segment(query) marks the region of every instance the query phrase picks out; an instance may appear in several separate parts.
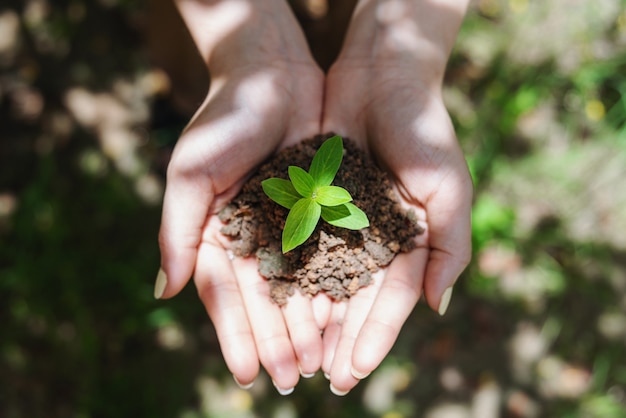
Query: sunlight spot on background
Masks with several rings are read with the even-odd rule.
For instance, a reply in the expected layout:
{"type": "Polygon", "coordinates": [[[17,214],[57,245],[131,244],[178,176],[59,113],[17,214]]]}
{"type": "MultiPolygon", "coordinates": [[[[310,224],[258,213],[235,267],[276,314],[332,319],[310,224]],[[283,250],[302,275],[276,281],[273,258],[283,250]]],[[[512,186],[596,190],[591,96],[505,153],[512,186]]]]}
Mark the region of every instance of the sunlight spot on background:
{"type": "Polygon", "coordinates": [[[380,414],[391,409],[394,405],[397,393],[405,389],[411,382],[411,374],[412,365],[384,364],[368,378],[366,387],[363,394],[363,403],[371,412],[380,414]]]}
{"type": "Polygon", "coordinates": [[[622,47],[604,38],[602,34],[614,27],[616,18],[622,10],[618,1],[612,0],[597,0],[593,2],[587,2],[583,0],[556,0],[548,2],[532,2],[532,8],[527,0],[510,0],[510,7],[512,12],[508,18],[507,29],[513,29],[516,33],[507,46],[507,53],[513,62],[526,66],[554,60],[557,70],[566,74],[572,74],[588,60],[608,59],[622,52],[622,47]],[[514,7],[521,8],[525,2],[527,6],[522,19],[519,12],[515,12],[514,7]]]}
{"type": "Polygon", "coordinates": [[[469,97],[458,87],[444,86],[443,91],[443,97],[444,103],[448,112],[454,115],[459,123],[464,127],[470,128],[476,124],[477,120],[477,115],[475,110],[469,97]]]}
{"type": "Polygon", "coordinates": [[[0,220],[10,217],[14,213],[17,208],[18,204],[18,199],[14,194],[6,192],[0,192],[0,220]]]}
{"type": "Polygon", "coordinates": [[[28,26],[36,26],[42,24],[48,16],[50,12],[50,7],[49,3],[45,0],[27,0],[25,6],[23,10],[23,17],[28,26]]]}
{"type": "Polygon", "coordinates": [[[99,151],[92,149],[85,149],[82,153],[79,159],[79,164],[81,168],[84,172],[93,176],[101,176],[107,172],[107,161],[105,157],[99,151]]]}
{"type": "Polygon", "coordinates": [[[246,418],[254,416],[251,410],[253,403],[252,397],[248,391],[237,388],[234,382],[224,385],[214,378],[205,376],[199,378],[196,382],[196,387],[200,400],[200,409],[204,416],[215,417],[220,416],[238,418],[246,418]]]}
{"type": "Polygon", "coordinates": [[[17,50],[19,39],[19,16],[13,10],[8,10],[0,13],[0,60],[11,59],[17,50]]]}
{"type": "MultiPolygon", "coordinates": [[[[464,51],[472,65],[469,69],[471,77],[475,79],[479,79],[489,67],[496,58],[500,52],[499,47],[499,40],[495,39],[491,35],[480,32],[474,32],[458,39],[457,42],[464,51]]],[[[496,92],[500,87],[495,81],[492,88],[488,93],[493,94],[494,89],[496,92]]]]}
{"type": "Polygon", "coordinates": [[[600,315],[597,322],[598,331],[606,338],[612,340],[618,340],[626,337],[626,314],[619,312],[605,312],[600,315]]]}
{"type": "Polygon", "coordinates": [[[150,141],[150,136],[144,131],[138,128],[146,123],[150,116],[148,99],[157,95],[166,94],[170,89],[169,79],[163,72],[156,70],[147,72],[132,80],[118,79],[113,84],[111,92],[97,93],[81,87],[75,87],[68,90],[65,95],[65,104],[76,122],[97,135],[102,153],[98,155],[90,152],[81,156],[81,166],[85,172],[93,174],[101,173],[104,166],[102,157],[110,159],[118,171],[134,180],[135,191],[144,202],[152,205],[159,204],[162,198],[164,187],[160,178],[150,171],[146,160],[140,153],[142,147],[150,141]]]}
{"type": "Polygon", "coordinates": [[[501,14],[502,10],[500,0],[480,0],[478,4],[479,11],[486,16],[492,18],[496,17],[501,14]]]}
{"type": "Polygon", "coordinates": [[[464,404],[454,403],[450,402],[448,403],[442,403],[431,408],[425,413],[424,418],[474,418],[472,416],[470,407],[464,404]]]}
{"type": "Polygon", "coordinates": [[[83,88],[75,88],[67,91],[65,98],[66,105],[78,123],[86,127],[94,127],[98,122],[99,117],[98,112],[98,105],[95,96],[85,89],[83,88]]]}
{"type": "Polygon", "coordinates": [[[474,394],[472,398],[472,402],[471,409],[473,418],[499,418],[500,414],[499,413],[502,395],[502,390],[493,377],[487,376],[483,380],[474,394]]]}
{"type": "Polygon", "coordinates": [[[522,418],[536,418],[540,416],[541,410],[537,402],[532,399],[525,393],[520,390],[513,390],[508,396],[505,403],[507,411],[510,412],[511,416],[522,418]]]}
{"type": "Polygon", "coordinates": [[[617,26],[619,30],[622,34],[625,34],[626,32],[626,10],[625,10],[618,16],[617,21],[617,26]]]}
{"type": "Polygon", "coordinates": [[[594,122],[598,122],[604,118],[606,112],[604,104],[600,101],[595,99],[587,102],[585,106],[585,113],[588,119],[594,122]]]}
{"type": "Polygon", "coordinates": [[[617,386],[612,386],[607,392],[609,396],[613,397],[617,402],[624,403],[626,400],[626,390],[622,387],[615,385],[617,386]]]}
{"type": "Polygon", "coordinates": [[[535,365],[545,354],[548,348],[547,342],[537,327],[533,324],[529,322],[521,322],[518,325],[509,343],[509,353],[511,360],[511,364],[516,380],[526,383],[530,383],[533,378],[533,369],[535,365]]]}
{"type": "Polygon", "coordinates": [[[286,401],[288,400],[284,400],[281,402],[276,407],[272,416],[274,418],[298,418],[298,413],[292,402],[286,401]]]}
{"type": "Polygon", "coordinates": [[[461,372],[458,368],[454,367],[445,367],[441,372],[439,378],[441,384],[443,388],[447,390],[452,392],[460,390],[465,385],[465,380],[461,372]]]}
{"type": "Polygon", "coordinates": [[[504,296],[524,302],[526,309],[532,313],[538,313],[544,310],[547,302],[546,297],[561,293],[567,284],[557,263],[547,255],[543,255],[534,265],[525,266],[517,271],[502,275],[499,280],[500,290],[504,296]]]}
{"type": "Polygon", "coordinates": [[[528,8],[528,4],[529,6],[528,0],[509,0],[509,6],[511,10],[515,13],[519,14],[525,12],[528,8]]]}
{"type": "Polygon", "coordinates": [[[493,277],[497,277],[518,272],[522,266],[522,260],[520,255],[513,249],[501,244],[496,243],[487,247],[479,254],[478,263],[481,273],[486,276],[493,277]]]}
{"type": "Polygon", "coordinates": [[[163,184],[159,177],[154,174],[146,173],[137,178],[135,182],[135,189],[139,197],[146,203],[154,205],[159,204],[163,198],[164,190],[163,184]]]}
{"type": "Polygon", "coordinates": [[[39,91],[25,85],[18,86],[11,93],[12,102],[11,100],[11,112],[14,117],[19,120],[30,121],[34,121],[40,117],[44,108],[44,97],[39,91]]]}
{"type": "Polygon", "coordinates": [[[398,411],[388,411],[382,415],[382,418],[404,418],[406,415],[398,411]]]}
{"type": "Polygon", "coordinates": [[[570,365],[561,359],[555,356],[548,356],[541,360],[537,366],[537,373],[539,378],[538,387],[543,396],[550,398],[554,398],[577,399],[590,389],[592,381],[591,374],[588,370],[570,365]]]}
{"type": "Polygon", "coordinates": [[[171,322],[167,324],[160,327],[157,332],[157,340],[160,346],[168,350],[176,350],[180,349],[184,347],[186,343],[186,338],[183,329],[179,323],[175,322],[171,322]]]}
{"type": "Polygon", "coordinates": [[[149,95],[154,96],[161,95],[165,95],[169,93],[171,88],[171,83],[170,79],[167,74],[163,71],[158,69],[154,69],[147,72],[139,78],[139,86],[143,92],[149,95]]]}
{"type": "Polygon", "coordinates": [[[319,19],[326,16],[328,12],[328,0],[304,0],[304,5],[310,17],[314,19],[319,19]]]}
{"type": "Polygon", "coordinates": [[[48,0],[28,0],[23,10],[23,20],[30,38],[29,40],[38,52],[46,55],[51,54],[61,57],[66,56],[70,52],[71,44],[68,37],[64,36],[60,36],[60,22],[53,19],[53,7],[48,0]]]}
{"type": "MultiPolygon", "coordinates": [[[[548,100],[535,105],[529,110],[523,113],[518,119],[516,127],[518,132],[528,143],[545,150],[554,155],[561,155],[571,148],[571,143],[572,139],[569,131],[559,119],[560,110],[559,105],[553,100],[548,100]]],[[[580,96],[572,92],[563,100],[571,113],[579,112],[582,107],[580,103],[580,96]]]]}
{"type": "Polygon", "coordinates": [[[100,132],[100,136],[103,153],[113,160],[118,170],[122,173],[130,177],[137,177],[143,170],[143,165],[136,151],[140,141],[136,133],[124,127],[112,126],[104,126],[100,132]]]}

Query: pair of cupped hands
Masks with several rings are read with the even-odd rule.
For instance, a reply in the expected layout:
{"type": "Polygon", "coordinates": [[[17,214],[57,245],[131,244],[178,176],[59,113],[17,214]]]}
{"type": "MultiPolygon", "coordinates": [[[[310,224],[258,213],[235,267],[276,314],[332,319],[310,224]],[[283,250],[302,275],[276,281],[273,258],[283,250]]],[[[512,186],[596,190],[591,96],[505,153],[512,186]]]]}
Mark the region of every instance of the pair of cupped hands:
{"type": "Polygon", "coordinates": [[[300,377],[310,377],[321,369],[335,394],[345,395],[383,361],[422,294],[431,308],[442,315],[449,305],[453,284],[470,259],[470,214],[472,187],[467,168],[441,97],[442,76],[448,51],[413,55],[386,49],[371,28],[354,17],[339,58],[325,75],[311,56],[303,34],[289,11],[259,14],[250,20],[232,23],[232,29],[206,52],[199,34],[195,40],[206,59],[212,82],[206,99],[180,137],[169,164],[159,239],[162,259],[155,289],[156,298],[168,298],[177,294],[193,276],[197,291],[216,329],[225,362],[240,387],[251,387],[262,364],[280,394],[291,394],[300,377]],[[351,138],[390,174],[403,204],[414,210],[426,232],[417,237],[417,249],[398,256],[372,283],[347,301],[334,302],[322,293],[310,299],[296,292],[282,308],[270,300],[268,283],[258,274],[256,258],[229,258],[229,241],[220,234],[221,223],[216,215],[237,193],[250,173],[262,162],[281,149],[316,134],[332,132],[351,138]]]}

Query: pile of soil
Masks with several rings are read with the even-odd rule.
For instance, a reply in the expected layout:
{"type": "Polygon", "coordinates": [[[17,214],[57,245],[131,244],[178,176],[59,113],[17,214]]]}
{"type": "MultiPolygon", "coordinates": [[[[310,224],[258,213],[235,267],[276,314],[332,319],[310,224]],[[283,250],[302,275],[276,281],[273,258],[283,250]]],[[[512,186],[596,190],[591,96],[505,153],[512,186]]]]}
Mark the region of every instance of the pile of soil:
{"type": "Polygon", "coordinates": [[[269,199],[262,190],[261,181],[273,177],[288,179],[288,166],[293,165],[308,169],[313,157],[323,141],[332,135],[320,135],[283,150],[259,168],[257,172],[243,187],[241,191],[219,215],[225,225],[221,232],[232,239],[232,252],[240,257],[256,256],[259,262],[259,273],[269,281],[272,300],[279,305],[285,304],[296,288],[306,295],[314,295],[321,291],[338,301],[348,298],[356,293],[358,289],[371,283],[372,273],[389,264],[397,253],[411,251],[415,245],[413,238],[423,232],[413,212],[404,210],[400,205],[388,175],[376,166],[374,162],[349,139],[343,137],[344,155],[342,164],[333,183],[348,190],[354,199],[353,203],[366,213],[370,222],[370,227],[357,231],[335,227],[320,220],[314,233],[304,244],[283,255],[281,249],[282,232],[288,210],[269,199]]]}

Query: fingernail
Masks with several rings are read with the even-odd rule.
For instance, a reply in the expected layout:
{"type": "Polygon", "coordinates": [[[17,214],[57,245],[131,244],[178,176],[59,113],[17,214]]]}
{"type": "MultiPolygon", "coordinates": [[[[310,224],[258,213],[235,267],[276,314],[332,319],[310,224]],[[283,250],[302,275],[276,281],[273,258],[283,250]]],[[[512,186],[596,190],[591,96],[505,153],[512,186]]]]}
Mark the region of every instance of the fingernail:
{"type": "Polygon", "coordinates": [[[438,310],[439,315],[443,316],[446,312],[450,303],[451,298],[453,289],[452,287],[448,287],[442,294],[440,304],[438,310]]]}
{"type": "Polygon", "coordinates": [[[325,372],[324,373],[324,377],[328,380],[330,380],[330,374],[325,372]]]}
{"type": "Polygon", "coordinates": [[[344,396],[348,394],[349,392],[349,390],[345,391],[341,391],[334,387],[332,383],[330,385],[330,391],[337,396],[344,396]]]}
{"type": "Polygon", "coordinates": [[[294,392],[295,387],[293,387],[286,389],[282,389],[279,387],[277,385],[273,380],[272,382],[273,384],[276,389],[280,395],[285,396],[290,394],[294,392]]]}
{"type": "Polygon", "coordinates": [[[253,387],[254,383],[254,381],[253,381],[250,383],[245,385],[240,382],[239,381],[235,375],[233,375],[233,378],[235,382],[240,389],[247,390],[253,387]]]}
{"type": "Polygon", "coordinates": [[[358,372],[353,366],[351,369],[351,373],[353,377],[360,380],[364,379],[370,375],[370,373],[364,373],[358,372]]]}
{"type": "Polygon", "coordinates": [[[302,377],[307,379],[311,378],[315,376],[315,372],[311,373],[303,373],[302,369],[301,368],[299,364],[298,367],[300,374],[302,377]]]}
{"type": "Polygon", "coordinates": [[[167,285],[167,276],[163,269],[159,269],[156,280],[154,291],[154,295],[155,299],[159,299],[162,297],[164,292],[167,285]]]}

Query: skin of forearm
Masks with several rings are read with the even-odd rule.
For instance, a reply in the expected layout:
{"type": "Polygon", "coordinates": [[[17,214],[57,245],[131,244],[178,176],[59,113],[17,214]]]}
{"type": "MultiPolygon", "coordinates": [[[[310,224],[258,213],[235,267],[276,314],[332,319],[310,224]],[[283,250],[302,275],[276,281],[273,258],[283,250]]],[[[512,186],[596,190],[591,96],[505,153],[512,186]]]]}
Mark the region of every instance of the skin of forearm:
{"type": "Polygon", "coordinates": [[[283,0],[175,0],[176,5],[193,39],[200,54],[212,73],[219,72],[221,68],[231,68],[242,64],[257,65],[265,64],[280,57],[294,62],[310,60],[310,54],[305,40],[288,4],[283,0]]]}
{"type": "Polygon", "coordinates": [[[356,7],[342,53],[342,59],[377,62],[409,61],[409,65],[416,65],[423,71],[429,71],[439,82],[443,76],[446,64],[467,9],[469,0],[360,0],[356,7]]]}

